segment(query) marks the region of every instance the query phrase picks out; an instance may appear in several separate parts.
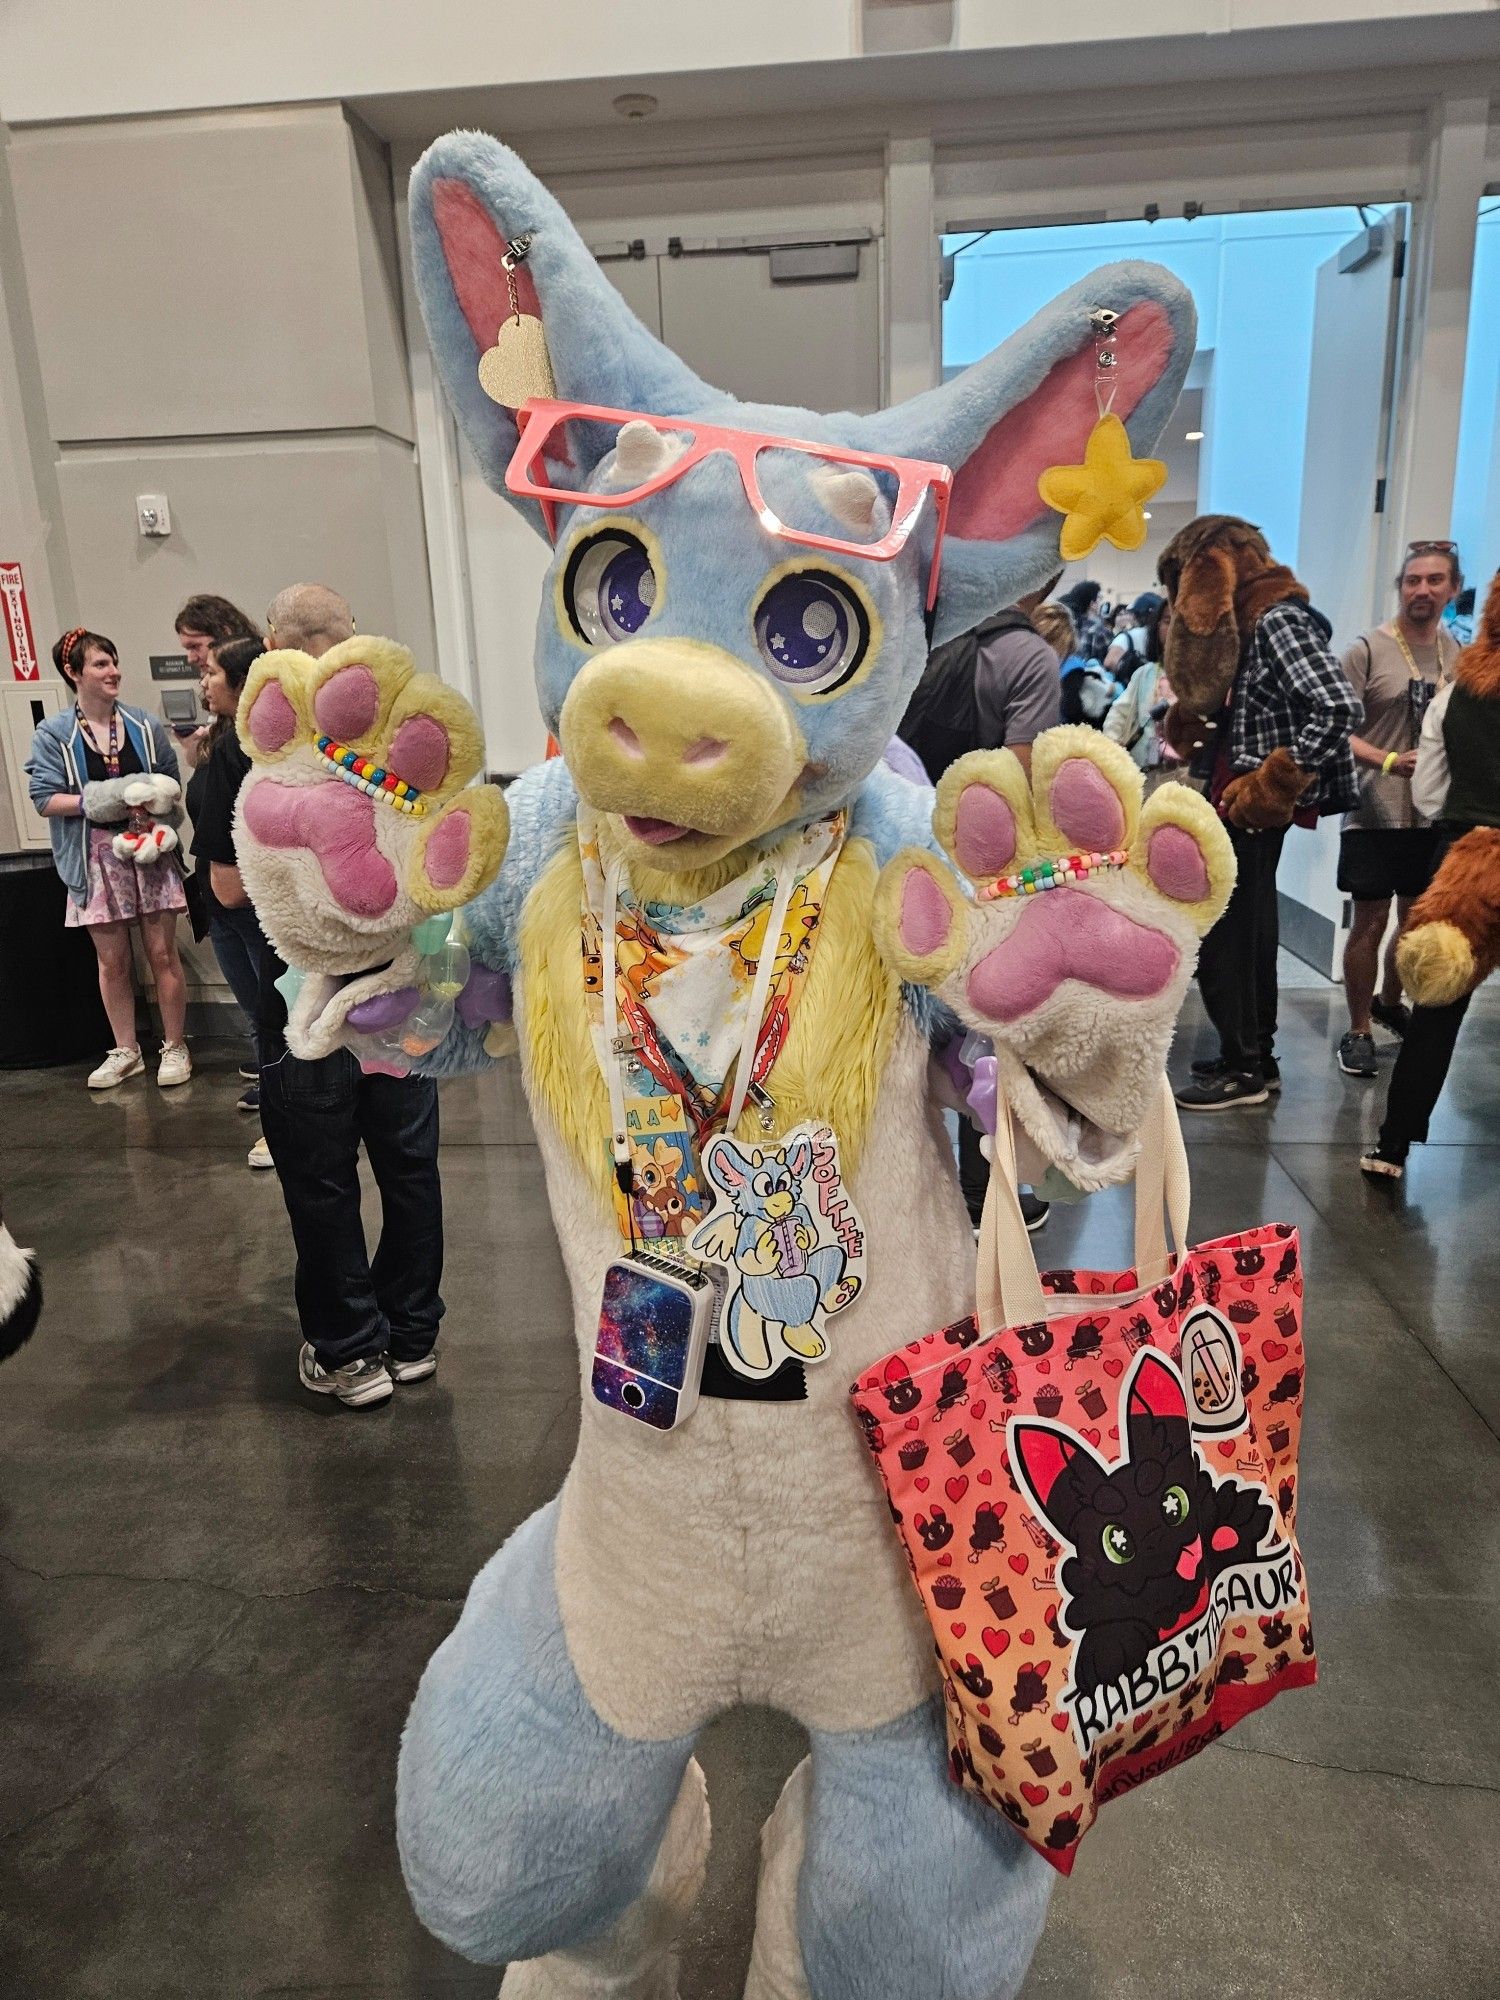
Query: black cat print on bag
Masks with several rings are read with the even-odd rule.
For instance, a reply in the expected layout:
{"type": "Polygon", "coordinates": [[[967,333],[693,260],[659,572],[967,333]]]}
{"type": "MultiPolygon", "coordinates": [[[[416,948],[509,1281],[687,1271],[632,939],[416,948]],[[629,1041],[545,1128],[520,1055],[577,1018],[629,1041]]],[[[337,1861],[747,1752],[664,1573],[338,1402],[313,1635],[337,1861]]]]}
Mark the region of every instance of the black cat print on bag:
{"type": "Polygon", "coordinates": [[[1057,1573],[1064,1604],[1059,1623],[1078,1640],[1066,1696],[1085,1742],[1123,1716],[1173,1691],[1208,1663],[1224,1617],[1237,1610],[1277,1610],[1296,1593],[1290,1553],[1272,1530],[1277,1517],[1263,1488],[1212,1474],[1195,1445],[1182,1377],[1156,1350],[1143,1350],[1123,1385],[1120,1401],[1121,1457],[1107,1466],[1076,1433],[1061,1425],[1019,1417],[1010,1421],[1010,1461],[1028,1488],[1040,1515],[1071,1551],[1057,1573]],[[1229,1573],[1247,1567],[1263,1572],[1264,1589],[1229,1573]]]}

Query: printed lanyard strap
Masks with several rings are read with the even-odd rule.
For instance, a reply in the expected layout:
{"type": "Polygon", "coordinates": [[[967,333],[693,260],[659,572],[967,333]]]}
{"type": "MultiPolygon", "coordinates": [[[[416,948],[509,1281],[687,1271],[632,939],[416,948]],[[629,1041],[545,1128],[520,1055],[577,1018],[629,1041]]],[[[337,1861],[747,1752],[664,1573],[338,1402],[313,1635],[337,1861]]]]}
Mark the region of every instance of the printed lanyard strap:
{"type": "MultiPolygon", "coordinates": [[[[618,858],[611,862],[606,873],[603,918],[603,1019],[607,1053],[606,1076],[611,1116],[613,1156],[618,1169],[629,1165],[630,1150],[625,1111],[625,1055],[631,1039],[620,1035],[617,987],[617,923],[620,876],[623,864],[618,858]]],[[[753,1077],[763,1018],[779,952],[783,926],[797,878],[795,861],[788,859],[778,871],[771,914],[759,956],[734,1076],[734,1080],[724,1129],[732,1133],[741,1115],[753,1077]]]]}

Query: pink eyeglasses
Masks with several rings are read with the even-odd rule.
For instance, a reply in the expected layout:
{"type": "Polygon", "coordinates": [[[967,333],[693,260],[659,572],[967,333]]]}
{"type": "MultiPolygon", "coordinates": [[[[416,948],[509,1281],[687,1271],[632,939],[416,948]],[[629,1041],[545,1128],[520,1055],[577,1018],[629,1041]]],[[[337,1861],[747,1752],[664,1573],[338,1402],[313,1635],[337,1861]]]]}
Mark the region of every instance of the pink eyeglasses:
{"type": "Polygon", "coordinates": [[[711,454],[725,452],[736,465],[747,500],[762,525],[773,535],[794,543],[857,558],[886,562],[899,554],[911,537],[927,493],[932,494],[937,515],[926,602],[930,611],[936,600],[953,475],[947,465],[868,453],[779,436],[720,427],[690,420],[563,401],[536,399],[526,402],[516,415],[521,434],[505,476],[509,491],[540,502],[549,533],[555,540],[558,505],[577,505],[613,509],[631,505],[666,488],[711,454]],[[894,476],[898,485],[889,528],[877,536],[872,522],[871,540],[840,539],[784,519],[764,499],[761,483],[762,460],[774,471],[782,459],[812,459],[831,467],[867,468],[894,476]],[[558,483],[558,475],[571,466],[571,456],[559,434],[566,424],[577,421],[615,425],[640,423],[684,446],[676,457],[635,486],[598,492],[558,483]]]}

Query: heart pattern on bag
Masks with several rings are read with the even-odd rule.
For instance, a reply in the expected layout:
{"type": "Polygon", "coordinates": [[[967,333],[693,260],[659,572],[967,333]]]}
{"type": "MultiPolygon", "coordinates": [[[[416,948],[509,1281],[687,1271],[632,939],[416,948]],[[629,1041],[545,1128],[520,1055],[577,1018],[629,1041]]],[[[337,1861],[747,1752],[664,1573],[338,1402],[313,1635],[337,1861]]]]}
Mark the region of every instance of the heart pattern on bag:
{"type": "Polygon", "coordinates": [[[1303,1380],[1298,1243],[1288,1225],[1272,1225],[1190,1250],[1172,1280],[1143,1293],[1131,1273],[1043,1273],[1044,1295],[1078,1308],[980,1339],[972,1319],[903,1346],[897,1410],[884,1361],[855,1383],[850,1395],[886,1485],[916,1584],[946,1646],[975,1629],[979,1653],[941,1654],[952,1775],[988,1800],[1063,1874],[1103,1802],[1184,1761],[1281,1689],[1310,1683],[1316,1672],[1302,1561],[1293,1541],[1303,1380]],[[1091,1514],[1092,1496],[1154,1451],[1161,1453],[1161,1481],[1149,1489],[1182,1517],[1168,1536],[1136,1545],[1131,1514],[1091,1514]],[[1160,1543],[1170,1560],[1136,1603],[1158,1605],[1145,1629],[1109,1625],[1115,1570],[1160,1543]],[[941,1481],[942,1508],[923,1500],[929,1481],[901,1465],[899,1446],[915,1420],[919,1437],[967,1466],[941,1481]],[[1074,1538],[1118,1522],[1113,1551],[1074,1538]],[[959,1603],[979,1621],[950,1622],[959,1603]]]}

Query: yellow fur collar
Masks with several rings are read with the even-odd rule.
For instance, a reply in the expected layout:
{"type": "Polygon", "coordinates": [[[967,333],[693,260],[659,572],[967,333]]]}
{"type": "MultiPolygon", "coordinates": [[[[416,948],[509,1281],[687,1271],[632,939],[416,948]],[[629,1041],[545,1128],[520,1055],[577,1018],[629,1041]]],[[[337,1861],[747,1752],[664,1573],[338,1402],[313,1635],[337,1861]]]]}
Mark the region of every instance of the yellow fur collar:
{"type": "MultiPolygon", "coordinates": [[[[869,841],[850,838],[833,870],[804,991],[786,1046],[767,1079],[778,1135],[804,1119],[826,1119],[838,1133],[846,1175],[858,1167],[901,1007],[898,983],[879,958],[870,931],[878,864],[869,841]]],[[[520,929],[521,995],[525,1018],[522,1051],[528,1089],[549,1114],[602,1197],[609,1193],[607,1097],[591,1040],[582,982],[580,930],[583,884],[577,841],[570,838],[545,871],[525,903],[520,929]]],[[[632,888],[640,895],[669,901],[673,878],[665,871],[651,871],[643,880],[632,870],[632,888]]],[[[764,1136],[757,1111],[747,1106],[737,1134],[751,1140],[764,1136]]],[[[683,900],[701,897],[708,885],[696,871],[690,888],[676,883],[683,900]]]]}

